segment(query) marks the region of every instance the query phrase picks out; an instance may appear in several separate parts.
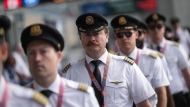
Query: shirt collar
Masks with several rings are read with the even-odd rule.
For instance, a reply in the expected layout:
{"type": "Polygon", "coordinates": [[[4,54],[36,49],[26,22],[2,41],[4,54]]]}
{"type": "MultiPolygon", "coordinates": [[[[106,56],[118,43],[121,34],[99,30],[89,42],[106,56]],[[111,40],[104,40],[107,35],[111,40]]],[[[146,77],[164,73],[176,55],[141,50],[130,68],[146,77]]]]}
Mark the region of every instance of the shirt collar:
{"type": "Polygon", "coordinates": [[[130,57],[134,59],[135,60],[136,60],[137,52],[138,50],[136,46],[135,48],[128,57],[130,57]]]}
{"type": "MultiPolygon", "coordinates": [[[[132,51],[128,57],[132,58],[132,59],[136,60],[137,50],[138,50],[136,46],[133,51],[132,51]]],[[[121,56],[126,56],[126,55],[121,52],[121,56]]]]}
{"type": "Polygon", "coordinates": [[[45,88],[41,86],[34,81],[33,83],[34,87],[34,89],[39,91],[46,90],[47,90],[47,89],[52,91],[53,92],[58,94],[59,92],[60,81],[61,77],[57,74],[56,78],[52,84],[47,88],[45,88]]]}
{"type": "MultiPolygon", "coordinates": [[[[165,40],[164,37],[159,45],[162,49],[164,46],[165,40]]],[[[151,44],[152,44],[153,49],[156,49],[158,45],[152,42],[151,44]]]]}
{"type": "MultiPolygon", "coordinates": [[[[101,60],[105,65],[107,60],[108,54],[107,49],[104,54],[100,57],[99,56],[98,60],[101,60]]],[[[85,57],[87,61],[87,62],[89,65],[92,60],[95,60],[93,59],[86,54],[85,57]]]]}

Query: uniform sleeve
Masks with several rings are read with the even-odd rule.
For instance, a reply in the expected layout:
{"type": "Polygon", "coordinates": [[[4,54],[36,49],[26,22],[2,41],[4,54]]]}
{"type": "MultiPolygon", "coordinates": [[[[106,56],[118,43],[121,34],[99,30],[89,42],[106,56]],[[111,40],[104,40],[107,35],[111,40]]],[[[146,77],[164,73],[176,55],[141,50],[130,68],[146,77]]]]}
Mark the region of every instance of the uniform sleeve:
{"type": "Polygon", "coordinates": [[[161,59],[162,64],[167,76],[169,81],[171,81],[173,78],[169,69],[168,65],[166,61],[165,57],[164,55],[161,59]]]}
{"type": "Polygon", "coordinates": [[[130,93],[132,98],[135,103],[136,104],[137,104],[149,98],[155,94],[155,93],[154,89],[153,89],[148,81],[142,73],[140,69],[139,68],[136,64],[133,64],[132,68],[129,70],[131,71],[129,77],[129,88],[131,92],[130,93]]]}
{"type": "Polygon", "coordinates": [[[160,59],[159,56],[156,60],[155,58],[155,63],[153,67],[154,67],[152,72],[154,72],[153,75],[152,84],[154,89],[155,88],[156,88],[164,86],[168,86],[170,84],[165,72],[160,59]]]}
{"type": "Polygon", "coordinates": [[[178,64],[180,69],[182,70],[188,67],[188,55],[187,54],[181,45],[179,45],[178,57],[177,55],[178,59],[178,64]]]}

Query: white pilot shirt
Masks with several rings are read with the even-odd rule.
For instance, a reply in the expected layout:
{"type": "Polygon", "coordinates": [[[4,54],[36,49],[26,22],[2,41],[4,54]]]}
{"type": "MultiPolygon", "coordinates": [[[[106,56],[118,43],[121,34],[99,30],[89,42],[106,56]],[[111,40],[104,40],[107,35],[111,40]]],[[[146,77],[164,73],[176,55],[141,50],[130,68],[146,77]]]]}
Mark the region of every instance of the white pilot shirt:
{"type": "MultiPolygon", "coordinates": [[[[137,104],[149,98],[155,94],[154,90],[135,63],[132,65],[125,61],[124,60],[125,56],[118,56],[110,54],[106,51],[98,60],[100,60],[103,62],[99,65],[99,69],[101,73],[101,75],[103,78],[104,66],[108,57],[109,61],[110,61],[108,71],[108,75],[106,79],[106,84],[104,90],[104,95],[105,93],[104,99],[104,103],[105,107],[131,107],[133,103],[137,104]],[[120,82],[119,84],[115,84],[114,82],[120,82]]],[[[84,58],[76,62],[72,63],[66,74],[66,78],[79,82],[82,82],[91,85],[92,83],[91,79],[87,70],[85,66],[85,62],[84,58]]],[[[89,66],[92,72],[94,68],[92,64],[90,63],[93,59],[86,55],[85,57],[87,61],[87,63],[91,65],[89,66]]]]}
{"type": "MultiPolygon", "coordinates": [[[[188,59],[188,57],[185,51],[181,46],[180,44],[175,44],[177,43],[173,42],[163,39],[161,43],[159,44],[161,48],[161,50],[165,50],[162,53],[165,55],[167,63],[168,63],[168,66],[170,70],[171,74],[173,78],[171,82],[170,80],[170,89],[172,94],[175,94],[180,92],[183,91],[184,88],[183,85],[182,77],[183,79],[182,70],[188,67],[187,57],[188,59]]],[[[152,42],[151,41],[148,45],[148,49],[149,48],[156,50],[156,46],[158,46],[152,42]]]]}
{"type": "MultiPolygon", "coordinates": [[[[162,65],[161,61],[159,57],[155,58],[155,57],[149,55],[150,53],[150,52],[136,48],[135,48],[128,57],[134,58],[132,59],[138,62],[136,63],[144,75],[150,83],[154,89],[155,89],[159,87],[168,86],[170,84],[165,72],[162,65]]],[[[152,106],[152,107],[156,107],[157,103],[157,96],[153,96],[149,99],[148,99],[152,106]]],[[[121,55],[124,55],[122,52],[121,55]]]]}
{"type": "Polygon", "coordinates": [[[66,79],[61,77],[57,74],[56,78],[52,84],[47,88],[44,88],[39,85],[34,81],[29,86],[29,87],[33,84],[34,89],[38,91],[46,90],[48,89],[52,91],[53,93],[50,95],[49,100],[52,107],[57,107],[58,96],[59,92],[59,87],[61,83],[60,79],[64,80],[63,81],[62,83],[63,83],[64,92],[63,93],[63,102],[62,107],[99,107],[99,105],[95,97],[93,88],[89,86],[88,87],[87,92],[85,92],[81,90],[78,89],[79,83],[72,81],[66,79]]]}
{"type": "MultiPolygon", "coordinates": [[[[5,93],[6,88],[5,88],[7,83],[8,88],[7,91],[8,92],[7,95],[8,95],[6,100],[6,104],[8,104],[4,107],[53,107],[51,106],[50,106],[48,102],[46,102],[46,105],[42,105],[44,104],[38,102],[37,100],[33,99],[34,96],[37,92],[33,90],[28,88],[22,87],[21,86],[6,82],[5,81],[5,80],[1,75],[0,80],[0,102],[2,102],[3,98],[2,98],[4,93],[5,93]]],[[[46,98],[47,97],[42,97],[44,98],[48,101],[46,98]]],[[[45,100],[43,99],[38,99],[41,100],[45,100]]]]}
{"type": "Polygon", "coordinates": [[[147,48],[146,47],[145,45],[143,49],[144,50],[155,53],[156,54],[160,57],[162,64],[162,65],[167,76],[169,81],[171,81],[173,78],[170,71],[165,57],[163,53],[163,56],[159,56],[158,54],[159,52],[158,51],[147,48]]]}

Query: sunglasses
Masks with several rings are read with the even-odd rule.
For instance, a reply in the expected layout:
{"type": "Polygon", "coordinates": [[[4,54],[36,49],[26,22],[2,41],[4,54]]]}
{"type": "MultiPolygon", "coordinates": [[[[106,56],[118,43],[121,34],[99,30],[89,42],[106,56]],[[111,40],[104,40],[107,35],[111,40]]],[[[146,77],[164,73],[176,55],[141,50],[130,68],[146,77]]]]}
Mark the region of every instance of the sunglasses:
{"type": "Polygon", "coordinates": [[[117,32],[119,33],[115,33],[118,39],[119,38],[123,38],[124,34],[127,38],[130,38],[134,32],[117,32]]]}
{"type": "Polygon", "coordinates": [[[155,30],[157,28],[159,31],[161,29],[163,25],[155,25],[157,26],[152,26],[148,27],[152,30],[155,30]]]}

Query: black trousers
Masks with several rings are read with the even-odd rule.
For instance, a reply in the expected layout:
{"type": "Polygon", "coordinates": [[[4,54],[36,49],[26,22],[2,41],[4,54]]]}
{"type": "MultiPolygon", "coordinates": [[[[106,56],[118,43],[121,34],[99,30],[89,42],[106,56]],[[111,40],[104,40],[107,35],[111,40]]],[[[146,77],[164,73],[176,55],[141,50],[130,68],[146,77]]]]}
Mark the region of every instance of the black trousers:
{"type": "Polygon", "coordinates": [[[188,92],[189,93],[184,93],[184,97],[185,97],[187,103],[187,107],[190,107],[190,93],[188,92]]]}
{"type": "Polygon", "coordinates": [[[187,102],[184,96],[182,90],[181,92],[174,94],[173,93],[174,104],[175,102],[175,107],[186,107],[187,103],[187,102]]]}

